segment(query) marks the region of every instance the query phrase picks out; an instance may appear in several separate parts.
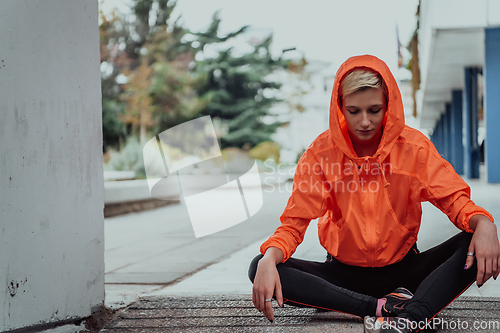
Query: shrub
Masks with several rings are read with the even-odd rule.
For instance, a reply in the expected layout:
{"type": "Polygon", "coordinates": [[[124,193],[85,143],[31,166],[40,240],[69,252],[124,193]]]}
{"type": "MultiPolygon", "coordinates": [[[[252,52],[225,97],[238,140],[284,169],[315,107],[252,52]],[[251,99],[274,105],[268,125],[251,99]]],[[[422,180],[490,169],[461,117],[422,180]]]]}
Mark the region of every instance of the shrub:
{"type": "Polygon", "coordinates": [[[258,160],[265,161],[272,158],[276,164],[279,164],[280,154],[280,149],[279,145],[273,142],[267,141],[259,144],[250,150],[249,152],[254,158],[258,160]]]}
{"type": "Polygon", "coordinates": [[[117,151],[113,149],[109,149],[109,162],[104,165],[104,170],[123,171],[134,171],[136,174],[136,178],[140,178],[142,179],[146,178],[143,157],[143,150],[138,139],[135,137],[129,137],[124,145],[120,151],[117,151]]]}

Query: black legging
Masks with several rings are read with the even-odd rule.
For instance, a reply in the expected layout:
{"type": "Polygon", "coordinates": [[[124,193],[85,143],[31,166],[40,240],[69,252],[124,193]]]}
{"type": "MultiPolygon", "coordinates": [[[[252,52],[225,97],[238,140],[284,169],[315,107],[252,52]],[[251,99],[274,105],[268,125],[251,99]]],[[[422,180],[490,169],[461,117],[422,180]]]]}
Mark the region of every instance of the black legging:
{"type": "MultiPolygon", "coordinates": [[[[428,321],[468,288],[475,281],[477,273],[476,262],[469,270],[463,270],[472,234],[461,232],[439,245],[419,254],[415,245],[401,261],[387,266],[374,268],[353,266],[342,263],[330,256],[325,263],[314,262],[291,258],[277,265],[282,287],[284,303],[302,307],[313,307],[343,312],[363,317],[367,315],[375,316],[377,300],[399,287],[404,287],[414,293],[414,297],[408,302],[400,316],[419,322],[428,321]]],[[[258,262],[263,256],[259,254],[250,264],[249,277],[253,284],[258,262]]]]}

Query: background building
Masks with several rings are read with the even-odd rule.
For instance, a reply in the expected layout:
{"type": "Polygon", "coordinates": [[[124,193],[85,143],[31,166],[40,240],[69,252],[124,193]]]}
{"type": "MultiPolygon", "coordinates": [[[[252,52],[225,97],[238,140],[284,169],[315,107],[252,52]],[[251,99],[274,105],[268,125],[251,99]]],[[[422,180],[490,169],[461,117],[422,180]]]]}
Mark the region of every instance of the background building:
{"type": "Polygon", "coordinates": [[[470,178],[482,178],[491,183],[500,183],[500,151],[497,147],[497,143],[500,139],[500,57],[500,0],[422,0],[420,6],[419,51],[421,74],[421,88],[417,95],[418,123],[420,128],[428,129],[432,140],[438,150],[454,167],[458,173],[470,178]],[[479,166],[484,159],[484,167],[479,166]]]}

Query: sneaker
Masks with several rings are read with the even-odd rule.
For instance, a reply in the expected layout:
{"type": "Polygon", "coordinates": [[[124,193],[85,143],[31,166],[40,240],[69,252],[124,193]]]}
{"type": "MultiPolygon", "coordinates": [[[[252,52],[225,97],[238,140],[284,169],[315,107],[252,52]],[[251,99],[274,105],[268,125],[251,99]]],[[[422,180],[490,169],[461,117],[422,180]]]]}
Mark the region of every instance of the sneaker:
{"type": "Polygon", "coordinates": [[[382,307],[381,312],[383,317],[397,317],[402,311],[407,301],[411,299],[413,295],[409,290],[403,287],[399,287],[389,294],[380,299],[386,299],[386,303],[382,307]]]}
{"type": "Polygon", "coordinates": [[[411,333],[411,323],[408,319],[396,317],[374,317],[366,316],[364,319],[364,332],[367,333],[411,333]]]}

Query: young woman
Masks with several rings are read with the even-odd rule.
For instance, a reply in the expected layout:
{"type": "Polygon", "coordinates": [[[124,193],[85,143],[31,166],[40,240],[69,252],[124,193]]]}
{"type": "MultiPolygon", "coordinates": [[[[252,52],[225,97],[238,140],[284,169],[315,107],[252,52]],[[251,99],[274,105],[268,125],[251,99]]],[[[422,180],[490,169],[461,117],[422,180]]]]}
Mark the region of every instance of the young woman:
{"type": "Polygon", "coordinates": [[[271,305],[273,297],[281,307],[285,304],[346,312],[365,318],[365,332],[411,332],[421,328],[476,280],[479,287],[491,277],[499,276],[500,247],[493,218],[487,211],[475,205],[470,199],[470,189],[424,135],[404,124],[404,111],[397,83],[384,62],[373,56],[365,55],[349,58],[338,70],[333,89],[330,110],[330,128],[315,139],[301,158],[296,169],[292,194],[281,218],[281,224],[273,235],[261,246],[261,254],[252,261],[248,274],[253,284],[253,303],[272,323],[274,319],[271,305]],[[443,243],[422,253],[417,250],[416,242],[421,220],[421,205],[422,201],[429,201],[445,213],[462,232],[443,243]],[[327,260],[323,263],[290,258],[302,240],[310,221],[317,218],[320,243],[327,250],[327,260]]]}

